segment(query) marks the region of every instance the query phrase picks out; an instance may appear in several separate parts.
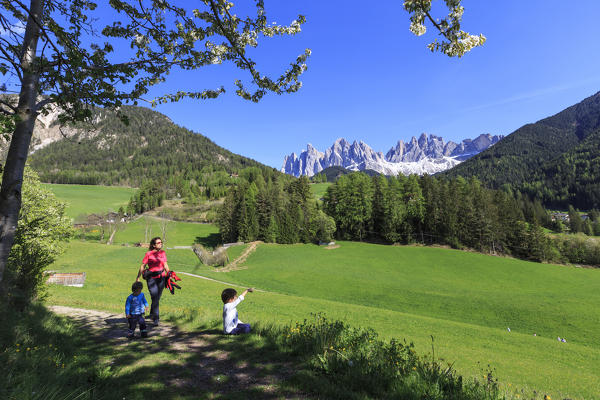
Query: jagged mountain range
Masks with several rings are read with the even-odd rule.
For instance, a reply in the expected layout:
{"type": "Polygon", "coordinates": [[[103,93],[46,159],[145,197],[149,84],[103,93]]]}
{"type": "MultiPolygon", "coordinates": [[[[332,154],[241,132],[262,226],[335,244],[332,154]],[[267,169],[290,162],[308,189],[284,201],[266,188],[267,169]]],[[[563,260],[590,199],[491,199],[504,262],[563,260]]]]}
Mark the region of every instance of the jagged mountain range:
{"type": "Polygon", "coordinates": [[[450,168],[490,147],[502,139],[502,135],[483,134],[474,139],[465,139],[461,143],[447,142],[441,137],[424,133],[417,139],[414,135],[408,143],[401,140],[385,154],[375,151],[363,141],[350,143],[343,138],[337,139],[332,146],[324,152],[320,152],[310,144],[298,156],[294,153],[285,157],[281,171],[297,177],[303,175],[312,176],[331,166],[339,166],[354,171],[373,170],[386,175],[409,174],[433,174],[450,168]]]}

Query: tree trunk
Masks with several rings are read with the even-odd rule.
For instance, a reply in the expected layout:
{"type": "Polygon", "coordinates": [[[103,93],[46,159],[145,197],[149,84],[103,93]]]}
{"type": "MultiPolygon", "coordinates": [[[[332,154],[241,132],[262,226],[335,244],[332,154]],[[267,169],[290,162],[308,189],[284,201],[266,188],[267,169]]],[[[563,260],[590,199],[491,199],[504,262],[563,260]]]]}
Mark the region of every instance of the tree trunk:
{"type": "Polygon", "coordinates": [[[32,0],[30,12],[25,32],[23,47],[24,51],[20,63],[23,75],[17,110],[18,119],[11,140],[3,173],[0,195],[0,287],[4,286],[3,281],[8,257],[13,244],[18,222],[18,218],[21,206],[21,194],[24,169],[35,122],[37,116],[36,103],[39,85],[39,72],[35,63],[37,46],[40,33],[40,27],[37,23],[42,21],[43,0],[32,0]]]}

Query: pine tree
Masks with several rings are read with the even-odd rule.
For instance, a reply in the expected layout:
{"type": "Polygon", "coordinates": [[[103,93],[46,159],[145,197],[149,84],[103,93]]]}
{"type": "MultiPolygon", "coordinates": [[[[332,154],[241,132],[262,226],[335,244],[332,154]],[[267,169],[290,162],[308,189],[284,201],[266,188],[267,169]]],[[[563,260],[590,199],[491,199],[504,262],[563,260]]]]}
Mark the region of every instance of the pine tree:
{"type": "Polygon", "coordinates": [[[269,218],[269,223],[264,235],[264,241],[268,243],[276,243],[278,238],[277,236],[278,232],[278,228],[275,216],[271,215],[270,220],[269,218]]]}
{"type": "Polygon", "coordinates": [[[579,213],[575,210],[573,206],[569,206],[569,212],[568,210],[569,220],[569,226],[571,233],[578,233],[583,231],[583,222],[579,213]]]}
{"type": "Polygon", "coordinates": [[[594,235],[594,231],[593,226],[589,218],[587,218],[583,223],[582,232],[588,236],[592,236],[594,235]]]}
{"type": "Polygon", "coordinates": [[[424,242],[424,238],[423,234],[422,225],[425,215],[425,202],[417,175],[414,174],[409,176],[404,187],[404,202],[406,206],[407,215],[406,224],[406,233],[410,242],[417,240],[424,242]]]}
{"type": "Polygon", "coordinates": [[[403,181],[402,177],[390,178],[385,197],[386,201],[385,206],[385,217],[382,236],[388,241],[393,243],[402,241],[405,237],[402,232],[402,227],[405,222],[407,213],[405,204],[403,200],[403,181]]]}
{"type": "Polygon", "coordinates": [[[373,232],[373,236],[383,237],[384,228],[386,219],[386,208],[387,204],[386,195],[388,183],[387,178],[377,175],[372,178],[373,193],[372,216],[371,228],[373,232]]]}

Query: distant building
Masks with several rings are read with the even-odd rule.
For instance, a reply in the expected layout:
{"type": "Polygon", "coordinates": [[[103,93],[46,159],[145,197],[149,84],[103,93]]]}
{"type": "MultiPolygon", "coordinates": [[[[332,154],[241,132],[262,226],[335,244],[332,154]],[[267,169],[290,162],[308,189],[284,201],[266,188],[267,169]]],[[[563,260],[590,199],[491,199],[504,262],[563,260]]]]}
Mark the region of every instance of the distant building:
{"type": "MultiPolygon", "coordinates": [[[[552,221],[556,221],[558,220],[569,223],[570,219],[568,213],[556,212],[550,214],[552,221]]],[[[581,220],[584,221],[588,219],[590,215],[586,214],[580,214],[581,220]]]]}
{"type": "Polygon", "coordinates": [[[551,213],[551,217],[552,221],[556,221],[559,220],[564,222],[568,222],[570,221],[568,213],[557,212],[555,213],[551,213]]]}

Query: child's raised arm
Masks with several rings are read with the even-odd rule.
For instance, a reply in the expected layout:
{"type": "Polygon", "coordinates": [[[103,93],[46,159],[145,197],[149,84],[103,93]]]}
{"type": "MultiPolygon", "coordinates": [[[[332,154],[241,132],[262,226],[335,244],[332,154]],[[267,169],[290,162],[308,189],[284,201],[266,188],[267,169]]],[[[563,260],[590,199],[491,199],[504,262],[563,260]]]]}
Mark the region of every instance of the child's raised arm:
{"type": "Polygon", "coordinates": [[[247,289],[243,292],[241,296],[244,297],[245,297],[248,292],[253,292],[254,290],[254,288],[249,288],[247,289]]]}

